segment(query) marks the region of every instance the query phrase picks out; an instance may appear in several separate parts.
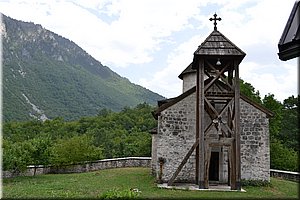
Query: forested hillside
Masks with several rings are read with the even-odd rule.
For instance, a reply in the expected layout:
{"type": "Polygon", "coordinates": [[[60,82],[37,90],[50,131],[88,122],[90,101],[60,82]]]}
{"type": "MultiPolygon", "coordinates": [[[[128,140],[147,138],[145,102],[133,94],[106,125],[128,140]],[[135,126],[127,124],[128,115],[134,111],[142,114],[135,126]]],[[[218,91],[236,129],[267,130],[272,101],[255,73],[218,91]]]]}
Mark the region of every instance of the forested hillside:
{"type": "MultiPolygon", "coordinates": [[[[60,165],[97,159],[130,156],[151,156],[151,136],[148,131],[157,126],[151,114],[157,101],[163,99],[163,97],[137,85],[133,84],[101,64],[73,42],[45,29],[40,25],[15,20],[3,15],[3,21],[0,28],[3,39],[3,108],[2,113],[4,121],[3,126],[3,170],[23,170],[28,165],[48,164],[60,165]]],[[[281,103],[277,100],[273,94],[269,94],[262,98],[252,85],[241,80],[241,92],[254,101],[274,112],[274,117],[270,118],[270,140],[271,168],[294,171],[299,171],[298,153],[299,149],[299,97],[290,96],[281,103]]]]}
{"type": "Polygon", "coordinates": [[[127,79],[120,76],[96,60],[73,42],[48,30],[45,29],[40,25],[15,20],[3,15],[0,29],[2,37],[3,47],[3,111],[2,113],[4,121],[22,121],[36,118],[42,120],[62,117],[66,120],[77,120],[84,116],[91,116],[96,115],[101,109],[109,109],[115,111],[119,111],[126,106],[133,106],[145,102],[155,106],[157,101],[164,98],[163,97],[138,85],[133,84],[127,79]]]}
{"type": "MultiPolygon", "coordinates": [[[[60,165],[104,158],[109,158],[131,156],[151,156],[151,137],[149,130],[156,127],[157,123],[151,113],[155,108],[147,104],[140,104],[134,108],[125,107],[121,112],[115,112],[105,109],[99,111],[97,116],[91,117],[84,117],[76,121],[66,121],[61,118],[46,121],[8,122],[3,124],[3,170],[23,170],[27,165],[36,164],[45,164],[60,165]]],[[[298,119],[299,97],[292,96],[284,100],[283,104],[276,100],[272,94],[267,95],[261,100],[259,94],[251,84],[242,82],[241,88],[241,92],[260,103],[267,108],[274,112],[274,116],[270,120],[270,138],[271,168],[284,170],[295,171],[299,171],[298,151],[299,153],[299,134],[298,119]]]]}
{"type": "Polygon", "coordinates": [[[156,126],[156,122],[151,113],[154,108],[146,104],[140,104],[134,108],[124,108],[121,112],[117,113],[106,109],[101,110],[96,117],[84,117],[77,121],[67,122],[60,118],[45,121],[9,122],[5,123],[3,127],[3,169],[15,171],[22,170],[28,165],[49,164],[56,165],[60,165],[105,158],[123,157],[130,156],[151,156],[151,136],[148,131],[156,126]]]}

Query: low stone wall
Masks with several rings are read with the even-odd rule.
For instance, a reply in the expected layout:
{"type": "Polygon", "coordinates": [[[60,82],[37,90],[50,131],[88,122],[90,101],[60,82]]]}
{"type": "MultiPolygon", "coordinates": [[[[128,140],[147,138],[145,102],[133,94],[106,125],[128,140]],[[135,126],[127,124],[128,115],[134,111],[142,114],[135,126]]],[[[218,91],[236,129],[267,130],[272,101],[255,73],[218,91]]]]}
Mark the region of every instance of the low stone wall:
{"type": "Polygon", "coordinates": [[[298,182],[300,181],[299,174],[300,176],[299,172],[284,171],[280,170],[270,169],[270,175],[271,177],[282,178],[282,179],[294,181],[298,182]]]}
{"type": "MultiPolygon", "coordinates": [[[[88,162],[81,164],[77,164],[64,166],[60,168],[53,167],[40,165],[36,166],[29,166],[25,172],[21,173],[6,171],[2,171],[2,178],[11,178],[19,176],[31,176],[45,174],[71,173],[78,173],[91,171],[95,171],[105,169],[115,168],[136,167],[142,167],[151,168],[151,157],[126,157],[123,158],[106,159],[88,162]]],[[[294,172],[270,169],[270,176],[273,177],[283,178],[284,179],[299,182],[300,180],[299,172],[294,172]]]]}
{"type": "Polygon", "coordinates": [[[84,172],[95,171],[105,169],[115,168],[136,167],[145,167],[150,168],[151,166],[151,157],[124,157],[126,158],[122,158],[106,159],[88,162],[76,164],[63,166],[59,168],[56,167],[39,165],[40,166],[28,166],[27,170],[25,172],[21,173],[5,171],[2,172],[2,177],[5,178],[11,178],[19,176],[31,176],[45,174],[71,173],[79,173],[84,172]]]}

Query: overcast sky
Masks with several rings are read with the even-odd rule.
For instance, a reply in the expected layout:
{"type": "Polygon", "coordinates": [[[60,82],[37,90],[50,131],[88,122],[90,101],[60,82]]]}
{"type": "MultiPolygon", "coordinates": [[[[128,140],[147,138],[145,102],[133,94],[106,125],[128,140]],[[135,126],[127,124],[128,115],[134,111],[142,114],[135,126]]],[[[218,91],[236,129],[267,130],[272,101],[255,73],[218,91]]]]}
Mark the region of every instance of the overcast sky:
{"type": "Polygon", "coordinates": [[[277,45],[294,4],[295,0],[148,0],[44,0],[0,0],[0,12],[15,19],[41,24],[45,28],[73,41],[102,63],[124,77],[135,83],[143,86],[168,98],[177,96],[182,93],[182,83],[178,76],[192,61],[194,52],[197,48],[213,30],[213,22],[208,20],[215,12],[223,19],[218,24],[218,30],[239,47],[247,54],[240,66],[240,76],[243,80],[252,84],[260,93],[262,98],[269,93],[275,94],[275,98],[281,101],[292,95],[297,95],[297,58],[284,62],[279,60],[277,45]]]}

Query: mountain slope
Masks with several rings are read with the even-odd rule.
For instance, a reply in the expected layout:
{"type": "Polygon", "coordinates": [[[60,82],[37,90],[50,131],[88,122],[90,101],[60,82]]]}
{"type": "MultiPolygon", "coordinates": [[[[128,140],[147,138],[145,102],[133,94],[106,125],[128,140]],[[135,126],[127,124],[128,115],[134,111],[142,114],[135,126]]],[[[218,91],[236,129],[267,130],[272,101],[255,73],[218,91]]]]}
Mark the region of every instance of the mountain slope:
{"type": "Polygon", "coordinates": [[[73,120],[85,116],[95,115],[103,108],[119,111],[126,106],[134,106],[140,103],[146,102],[153,105],[163,97],[131,82],[127,79],[120,76],[96,60],[73,42],[54,33],[45,29],[40,25],[15,20],[2,14],[2,21],[0,29],[2,33],[3,53],[3,117],[4,121],[15,120],[27,120],[32,118],[45,119],[49,118],[62,117],[68,120],[73,120]]]}

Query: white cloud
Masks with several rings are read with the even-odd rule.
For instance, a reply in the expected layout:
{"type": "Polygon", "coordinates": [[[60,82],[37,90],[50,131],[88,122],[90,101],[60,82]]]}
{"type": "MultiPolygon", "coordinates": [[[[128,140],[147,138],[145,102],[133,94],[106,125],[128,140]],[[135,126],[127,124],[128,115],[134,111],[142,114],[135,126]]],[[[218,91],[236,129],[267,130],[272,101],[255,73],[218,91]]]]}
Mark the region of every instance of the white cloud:
{"type": "Polygon", "coordinates": [[[154,91],[158,91],[159,93],[163,94],[167,97],[173,97],[182,94],[182,81],[178,77],[179,74],[192,62],[193,58],[193,54],[196,49],[205,38],[202,38],[198,36],[194,36],[184,43],[181,44],[175,49],[170,53],[167,59],[167,65],[162,67],[162,70],[158,71],[152,76],[148,79],[142,78],[139,80],[139,84],[143,85],[148,88],[154,91]]]}
{"type": "MultiPolygon", "coordinates": [[[[143,65],[159,70],[148,74],[149,69],[140,70],[140,78],[131,80],[165,96],[170,97],[178,95],[181,91],[181,81],[176,77],[192,60],[192,55],[197,46],[207,37],[213,26],[212,22],[208,20],[212,15],[211,10],[216,12],[223,19],[218,24],[218,29],[233,42],[248,54],[242,66],[247,66],[247,71],[241,76],[263,94],[268,91],[273,93],[281,99],[296,93],[296,82],[294,62],[280,62],[276,54],[261,51],[261,55],[257,53],[253,57],[253,47],[266,50],[273,49],[277,52],[277,44],[292,8],[294,0],[277,1],[271,0],[191,0],[187,1],[177,0],[78,0],[63,1],[49,0],[42,1],[33,0],[0,1],[0,11],[11,17],[25,21],[30,21],[40,24],[48,29],[72,40],[105,65],[118,72],[119,67],[125,67],[130,71],[130,66],[143,65]],[[279,69],[286,68],[285,74],[276,73],[272,67],[270,67],[275,65],[279,69]],[[173,48],[166,53],[166,44],[170,44],[173,48]],[[194,32],[189,37],[184,37],[188,30],[194,32]],[[157,60],[165,60],[165,63],[157,63],[157,60]],[[263,68],[265,69],[264,73],[258,73],[263,68]],[[160,67],[151,67],[152,64],[160,67]]],[[[241,66],[241,74],[244,70],[241,66]]]]}
{"type": "Polygon", "coordinates": [[[165,1],[153,0],[142,1],[138,0],[100,1],[80,1],[45,1],[43,4],[38,1],[13,1],[1,3],[1,11],[16,18],[42,24],[45,27],[73,40],[91,54],[105,64],[117,67],[124,67],[133,64],[147,63],[154,59],[152,53],[159,48],[159,44],[174,31],[178,31],[189,25],[187,20],[198,12],[199,2],[194,0],[188,3],[181,1],[175,2],[172,0],[165,1]],[[92,13],[87,9],[92,9],[100,14],[104,13],[108,15],[118,15],[118,18],[109,25],[102,19],[92,13]]]}
{"type": "Polygon", "coordinates": [[[256,90],[259,90],[262,98],[269,93],[271,94],[275,94],[275,98],[282,101],[293,94],[297,94],[297,67],[295,62],[290,61],[281,65],[259,65],[258,63],[248,62],[242,63],[240,67],[240,75],[243,80],[250,83],[254,86],[256,90]]]}

